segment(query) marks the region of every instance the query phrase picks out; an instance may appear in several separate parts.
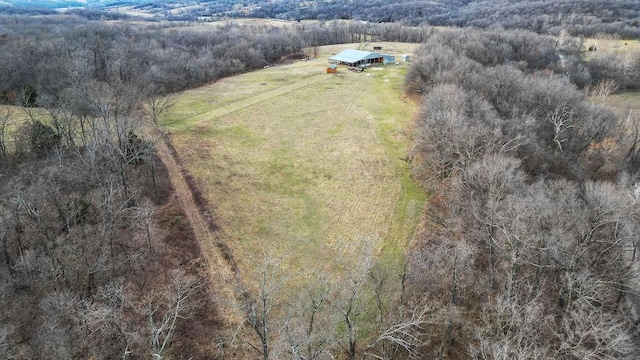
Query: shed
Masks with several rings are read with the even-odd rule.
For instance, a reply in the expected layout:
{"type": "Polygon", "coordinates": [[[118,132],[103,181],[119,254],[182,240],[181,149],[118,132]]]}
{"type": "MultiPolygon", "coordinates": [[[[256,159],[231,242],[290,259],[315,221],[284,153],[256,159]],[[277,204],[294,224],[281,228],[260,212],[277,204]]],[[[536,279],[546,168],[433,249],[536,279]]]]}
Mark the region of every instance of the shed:
{"type": "Polygon", "coordinates": [[[377,50],[382,50],[382,46],[374,46],[374,48],[372,49],[377,50]]]}
{"type": "Polygon", "coordinates": [[[336,64],[332,64],[328,67],[327,68],[326,72],[329,73],[333,73],[333,74],[337,73],[337,66],[336,64]]]}
{"type": "Polygon", "coordinates": [[[405,54],[401,56],[401,60],[405,62],[409,62],[410,60],[410,56],[409,54],[405,54]]]}
{"type": "Polygon", "coordinates": [[[329,58],[329,64],[335,64],[353,66],[357,66],[375,64],[381,64],[385,63],[385,56],[391,56],[378,53],[350,49],[346,49],[335,55],[329,58]]]}
{"type": "Polygon", "coordinates": [[[384,54],[380,54],[383,56],[383,60],[384,64],[395,62],[395,56],[391,55],[384,54]]]}

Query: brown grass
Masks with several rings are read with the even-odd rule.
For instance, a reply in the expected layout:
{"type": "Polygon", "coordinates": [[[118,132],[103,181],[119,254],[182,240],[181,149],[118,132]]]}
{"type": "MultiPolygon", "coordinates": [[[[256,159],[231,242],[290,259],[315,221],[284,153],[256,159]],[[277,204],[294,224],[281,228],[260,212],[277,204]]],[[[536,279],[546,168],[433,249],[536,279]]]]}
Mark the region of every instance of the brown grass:
{"type": "MultiPolygon", "coordinates": [[[[264,248],[274,251],[294,269],[321,267],[329,272],[342,268],[348,242],[365,237],[376,242],[379,252],[386,248],[401,251],[415,224],[422,199],[413,188],[410,197],[405,195],[410,185],[403,180],[409,169],[406,163],[407,127],[413,115],[414,104],[403,98],[402,80],[407,64],[391,65],[355,75],[340,67],[338,76],[324,74],[327,56],[344,48],[358,46],[346,44],[321,48],[321,58],[237,76],[184,94],[178,98],[176,108],[161,120],[173,132],[172,140],[180,157],[210,206],[220,230],[221,240],[232,248],[242,272],[252,273],[264,248]]],[[[416,44],[380,43],[386,53],[411,53],[416,44]]],[[[355,260],[358,256],[346,257],[355,260]]]]}
{"type": "Polygon", "coordinates": [[[592,57],[602,54],[610,53],[614,53],[625,56],[637,56],[640,52],[640,40],[600,38],[587,38],[584,43],[585,59],[588,60],[592,57]],[[587,51],[590,46],[596,46],[598,51],[587,51]]]}

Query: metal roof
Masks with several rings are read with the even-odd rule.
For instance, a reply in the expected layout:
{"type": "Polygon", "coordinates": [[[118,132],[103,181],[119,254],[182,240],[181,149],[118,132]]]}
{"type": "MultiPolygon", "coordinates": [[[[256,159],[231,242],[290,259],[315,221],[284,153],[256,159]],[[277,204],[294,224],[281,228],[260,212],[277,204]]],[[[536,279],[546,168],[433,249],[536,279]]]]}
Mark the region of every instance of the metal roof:
{"type": "Polygon", "coordinates": [[[377,53],[350,49],[346,49],[334,56],[329,59],[330,60],[338,61],[348,63],[354,63],[360,61],[369,59],[373,59],[383,57],[383,55],[377,53]]]}

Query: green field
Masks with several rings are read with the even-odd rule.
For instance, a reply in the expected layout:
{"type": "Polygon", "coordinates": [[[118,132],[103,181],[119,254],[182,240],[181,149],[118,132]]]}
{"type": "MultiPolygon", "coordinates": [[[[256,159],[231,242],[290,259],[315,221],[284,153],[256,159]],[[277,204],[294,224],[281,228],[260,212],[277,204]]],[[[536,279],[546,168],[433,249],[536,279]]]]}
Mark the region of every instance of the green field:
{"type": "MultiPolygon", "coordinates": [[[[345,259],[359,260],[350,244],[364,239],[373,243],[377,252],[392,264],[396,264],[419,219],[424,198],[418,186],[411,181],[406,157],[411,123],[416,107],[414,102],[404,97],[403,80],[409,64],[381,66],[357,74],[341,67],[337,75],[326,74],[327,57],[347,47],[357,48],[360,44],[323,47],[318,59],[270,68],[225,79],[211,85],[182,93],[177,97],[175,106],[161,118],[161,125],[171,133],[172,142],[208,200],[221,231],[222,240],[230,246],[243,272],[253,272],[255,264],[266,250],[274,253],[293,269],[313,269],[330,273],[346,266],[345,259]]],[[[412,53],[416,44],[376,43],[398,58],[404,53],[412,53]]],[[[373,45],[363,44],[365,50],[373,45]]]]}

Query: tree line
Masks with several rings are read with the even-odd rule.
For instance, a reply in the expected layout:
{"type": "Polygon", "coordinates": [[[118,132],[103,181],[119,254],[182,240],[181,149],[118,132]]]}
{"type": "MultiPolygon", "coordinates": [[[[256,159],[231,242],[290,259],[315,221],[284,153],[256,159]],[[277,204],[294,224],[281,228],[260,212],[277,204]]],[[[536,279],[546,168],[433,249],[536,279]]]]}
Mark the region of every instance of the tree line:
{"type": "Polygon", "coordinates": [[[607,80],[581,92],[569,77],[555,73],[556,59],[563,54],[563,45],[531,33],[483,31],[446,31],[435,35],[421,46],[407,77],[408,90],[422,97],[422,109],[417,117],[411,158],[414,175],[431,196],[424,214],[423,230],[415,237],[412,249],[408,253],[408,299],[423,301],[438,309],[439,321],[430,327],[425,353],[434,358],[502,359],[507,358],[550,359],[605,359],[637,357],[637,253],[639,205],[637,187],[637,117],[619,118],[603,102],[612,89],[607,80]]]}
{"type": "Polygon", "coordinates": [[[525,29],[537,32],[557,35],[564,29],[572,35],[590,37],[600,34],[609,34],[627,38],[640,38],[640,4],[631,0],[604,1],[599,0],[529,1],[367,1],[362,0],[348,1],[315,1],[306,6],[299,6],[298,1],[288,0],[275,1],[256,1],[257,5],[246,16],[244,12],[236,12],[234,16],[244,16],[288,19],[292,20],[309,19],[325,20],[338,19],[349,19],[373,22],[401,22],[408,25],[424,25],[491,28],[498,26],[508,29],[525,29]]]}
{"type": "MultiPolygon", "coordinates": [[[[497,26],[509,29],[525,29],[537,32],[558,35],[563,29],[574,36],[592,37],[602,33],[627,38],[640,38],[640,5],[634,0],[603,1],[599,0],[527,1],[523,0],[513,1],[453,1],[449,0],[427,1],[423,0],[401,1],[362,0],[314,1],[283,0],[273,1],[256,0],[240,3],[215,0],[186,4],[182,2],[152,1],[141,4],[133,4],[134,10],[154,16],[143,19],[153,21],[165,20],[174,21],[217,21],[231,17],[251,17],[274,18],[298,21],[306,19],[324,20],[347,19],[381,23],[399,22],[408,25],[423,25],[491,28],[497,26]]],[[[93,8],[73,9],[65,12],[91,20],[110,19],[141,19],[133,15],[113,10],[120,4],[104,4],[93,8]]],[[[21,6],[10,6],[0,7],[0,12],[18,14],[38,13],[43,14],[56,14],[54,10],[28,4],[21,6]]]]}

